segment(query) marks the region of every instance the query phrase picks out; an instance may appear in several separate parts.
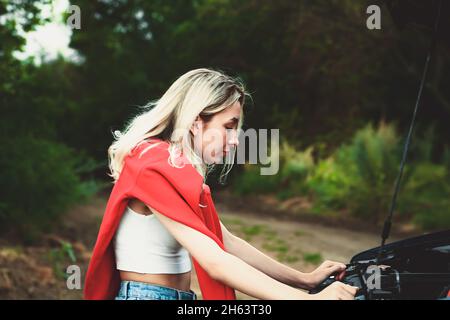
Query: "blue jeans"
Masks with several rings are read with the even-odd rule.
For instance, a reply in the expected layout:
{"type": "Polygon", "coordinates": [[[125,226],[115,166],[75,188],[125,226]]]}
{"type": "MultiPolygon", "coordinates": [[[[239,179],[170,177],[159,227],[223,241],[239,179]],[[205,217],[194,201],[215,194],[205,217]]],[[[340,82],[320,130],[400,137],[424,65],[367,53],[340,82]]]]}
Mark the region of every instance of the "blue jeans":
{"type": "Polygon", "coordinates": [[[174,288],[141,282],[131,281],[121,281],[120,288],[118,294],[115,298],[115,300],[195,300],[198,298],[193,290],[184,291],[174,288]]]}

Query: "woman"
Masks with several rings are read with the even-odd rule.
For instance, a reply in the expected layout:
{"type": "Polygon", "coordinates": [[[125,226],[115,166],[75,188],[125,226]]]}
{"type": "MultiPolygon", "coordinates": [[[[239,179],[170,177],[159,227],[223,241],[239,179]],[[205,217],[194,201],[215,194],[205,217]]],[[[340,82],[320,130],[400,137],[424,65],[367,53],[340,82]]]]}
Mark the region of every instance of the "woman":
{"type": "Polygon", "coordinates": [[[114,186],[109,199],[86,276],[84,292],[85,299],[197,299],[196,293],[190,289],[191,267],[193,262],[196,271],[203,299],[236,299],[234,288],[258,299],[353,299],[357,289],[337,281],[318,294],[310,295],[299,289],[308,289],[314,287],[331,274],[344,271],[345,264],[327,261],[310,273],[303,273],[288,267],[272,259],[228,231],[219,219],[212,200],[209,188],[204,182],[207,174],[214,165],[227,160],[221,177],[225,177],[231,168],[235,149],[238,144],[237,130],[242,126],[244,99],[247,94],[240,82],[218,71],[203,68],[189,71],[176,80],[159,100],[150,103],[144,112],[134,118],[123,133],[115,133],[116,139],[109,149],[109,163],[114,186]]]}

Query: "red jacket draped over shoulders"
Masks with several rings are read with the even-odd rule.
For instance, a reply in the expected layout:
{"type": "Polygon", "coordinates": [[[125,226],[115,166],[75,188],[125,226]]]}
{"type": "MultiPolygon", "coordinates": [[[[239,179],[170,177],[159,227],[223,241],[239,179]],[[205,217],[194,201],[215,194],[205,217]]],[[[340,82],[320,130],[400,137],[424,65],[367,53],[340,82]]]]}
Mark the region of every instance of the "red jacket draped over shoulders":
{"type": "MultiPolygon", "coordinates": [[[[169,154],[169,143],[156,139],[150,141],[144,141],[133,149],[130,155],[125,158],[123,169],[110,194],[86,275],[84,287],[84,299],[114,299],[118,292],[120,284],[120,275],[116,267],[115,253],[112,241],[128,202],[132,198],[137,198],[157,211],[206,235],[212,239],[225,251],[219,219],[213,203],[209,187],[203,183],[203,178],[192,165],[183,156],[184,164],[180,169],[168,163],[169,154]],[[154,143],[153,147],[141,154],[141,152],[154,143]]],[[[224,300],[236,300],[235,291],[228,286],[211,278],[192,256],[193,265],[196,271],[203,299],[224,300]]]]}

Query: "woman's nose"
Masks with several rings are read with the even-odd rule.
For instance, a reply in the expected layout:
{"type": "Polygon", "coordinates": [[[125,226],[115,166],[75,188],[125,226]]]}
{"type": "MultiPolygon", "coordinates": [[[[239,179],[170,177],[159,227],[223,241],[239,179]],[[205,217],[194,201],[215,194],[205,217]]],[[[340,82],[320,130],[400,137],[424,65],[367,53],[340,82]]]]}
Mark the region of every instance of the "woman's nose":
{"type": "Polygon", "coordinates": [[[234,135],[228,140],[228,144],[231,145],[238,146],[239,143],[237,135],[234,135]]]}
{"type": "Polygon", "coordinates": [[[225,151],[229,151],[229,146],[237,147],[239,143],[238,139],[238,135],[237,130],[233,130],[229,129],[231,130],[227,130],[226,135],[225,151]]]}

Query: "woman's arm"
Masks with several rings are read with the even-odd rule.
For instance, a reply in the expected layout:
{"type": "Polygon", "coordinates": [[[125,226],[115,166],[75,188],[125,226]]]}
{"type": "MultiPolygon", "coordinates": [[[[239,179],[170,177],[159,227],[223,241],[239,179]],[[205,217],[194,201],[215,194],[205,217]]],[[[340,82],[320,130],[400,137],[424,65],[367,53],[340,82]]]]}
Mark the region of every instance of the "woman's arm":
{"type": "Polygon", "coordinates": [[[212,278],[248,295],[260,299],[276,300],[278,299],[289,300],[312,299],[352,299],[357,290],[340,282],[336,282],[318,294],[312,295],[306,293],[282,283],[268,276],[262,272],[256,269],[237,257],[226,252],[212,239],[200,232],[181,223],[177,222],[149,207],[161,222],[181,245],[186,248],[202,267],[212,278]]]}
{"type": "Polygon", "coordinates": [[[279,281],[288,285],[305,289],[310,289],[315,287],[330,275],[336,273],[342,274],[346,267],[345,264],[328,260],[323,262],[320,266],[310,273],[303,273],[280,263],[260,251],[252,246],[244,240],[234,235],[226,229],[226,228],[221,222],[221,229],[225,245],[228,252],[240,258],[250,265],[261,271],[271,277],[279,281]]]}
{"type": "Polygon", "coordinates": [[[224,251],[214,240],[198,231],[183,224],[177,222],[150,208],[152,211],[161,222],[181,245],[187,249],[190,253],[211,277],[250,296],[260,299],[307,299],[312,296],[275,280],[244,262],[240,259],[224,251]]]}
{"type": "Polygon", "coordinates": [[[277,261],[266,255],[254,247],[244,240],[234,235],[225,228],[221,221],[221,228],[225,247],[229,253],[241,259],[250,265],[264,273],[272,278],[288,285],[305,289],[309,289],[312,288],[311,278],[310,274],[301,272],[285,265],[277,261]]]}

